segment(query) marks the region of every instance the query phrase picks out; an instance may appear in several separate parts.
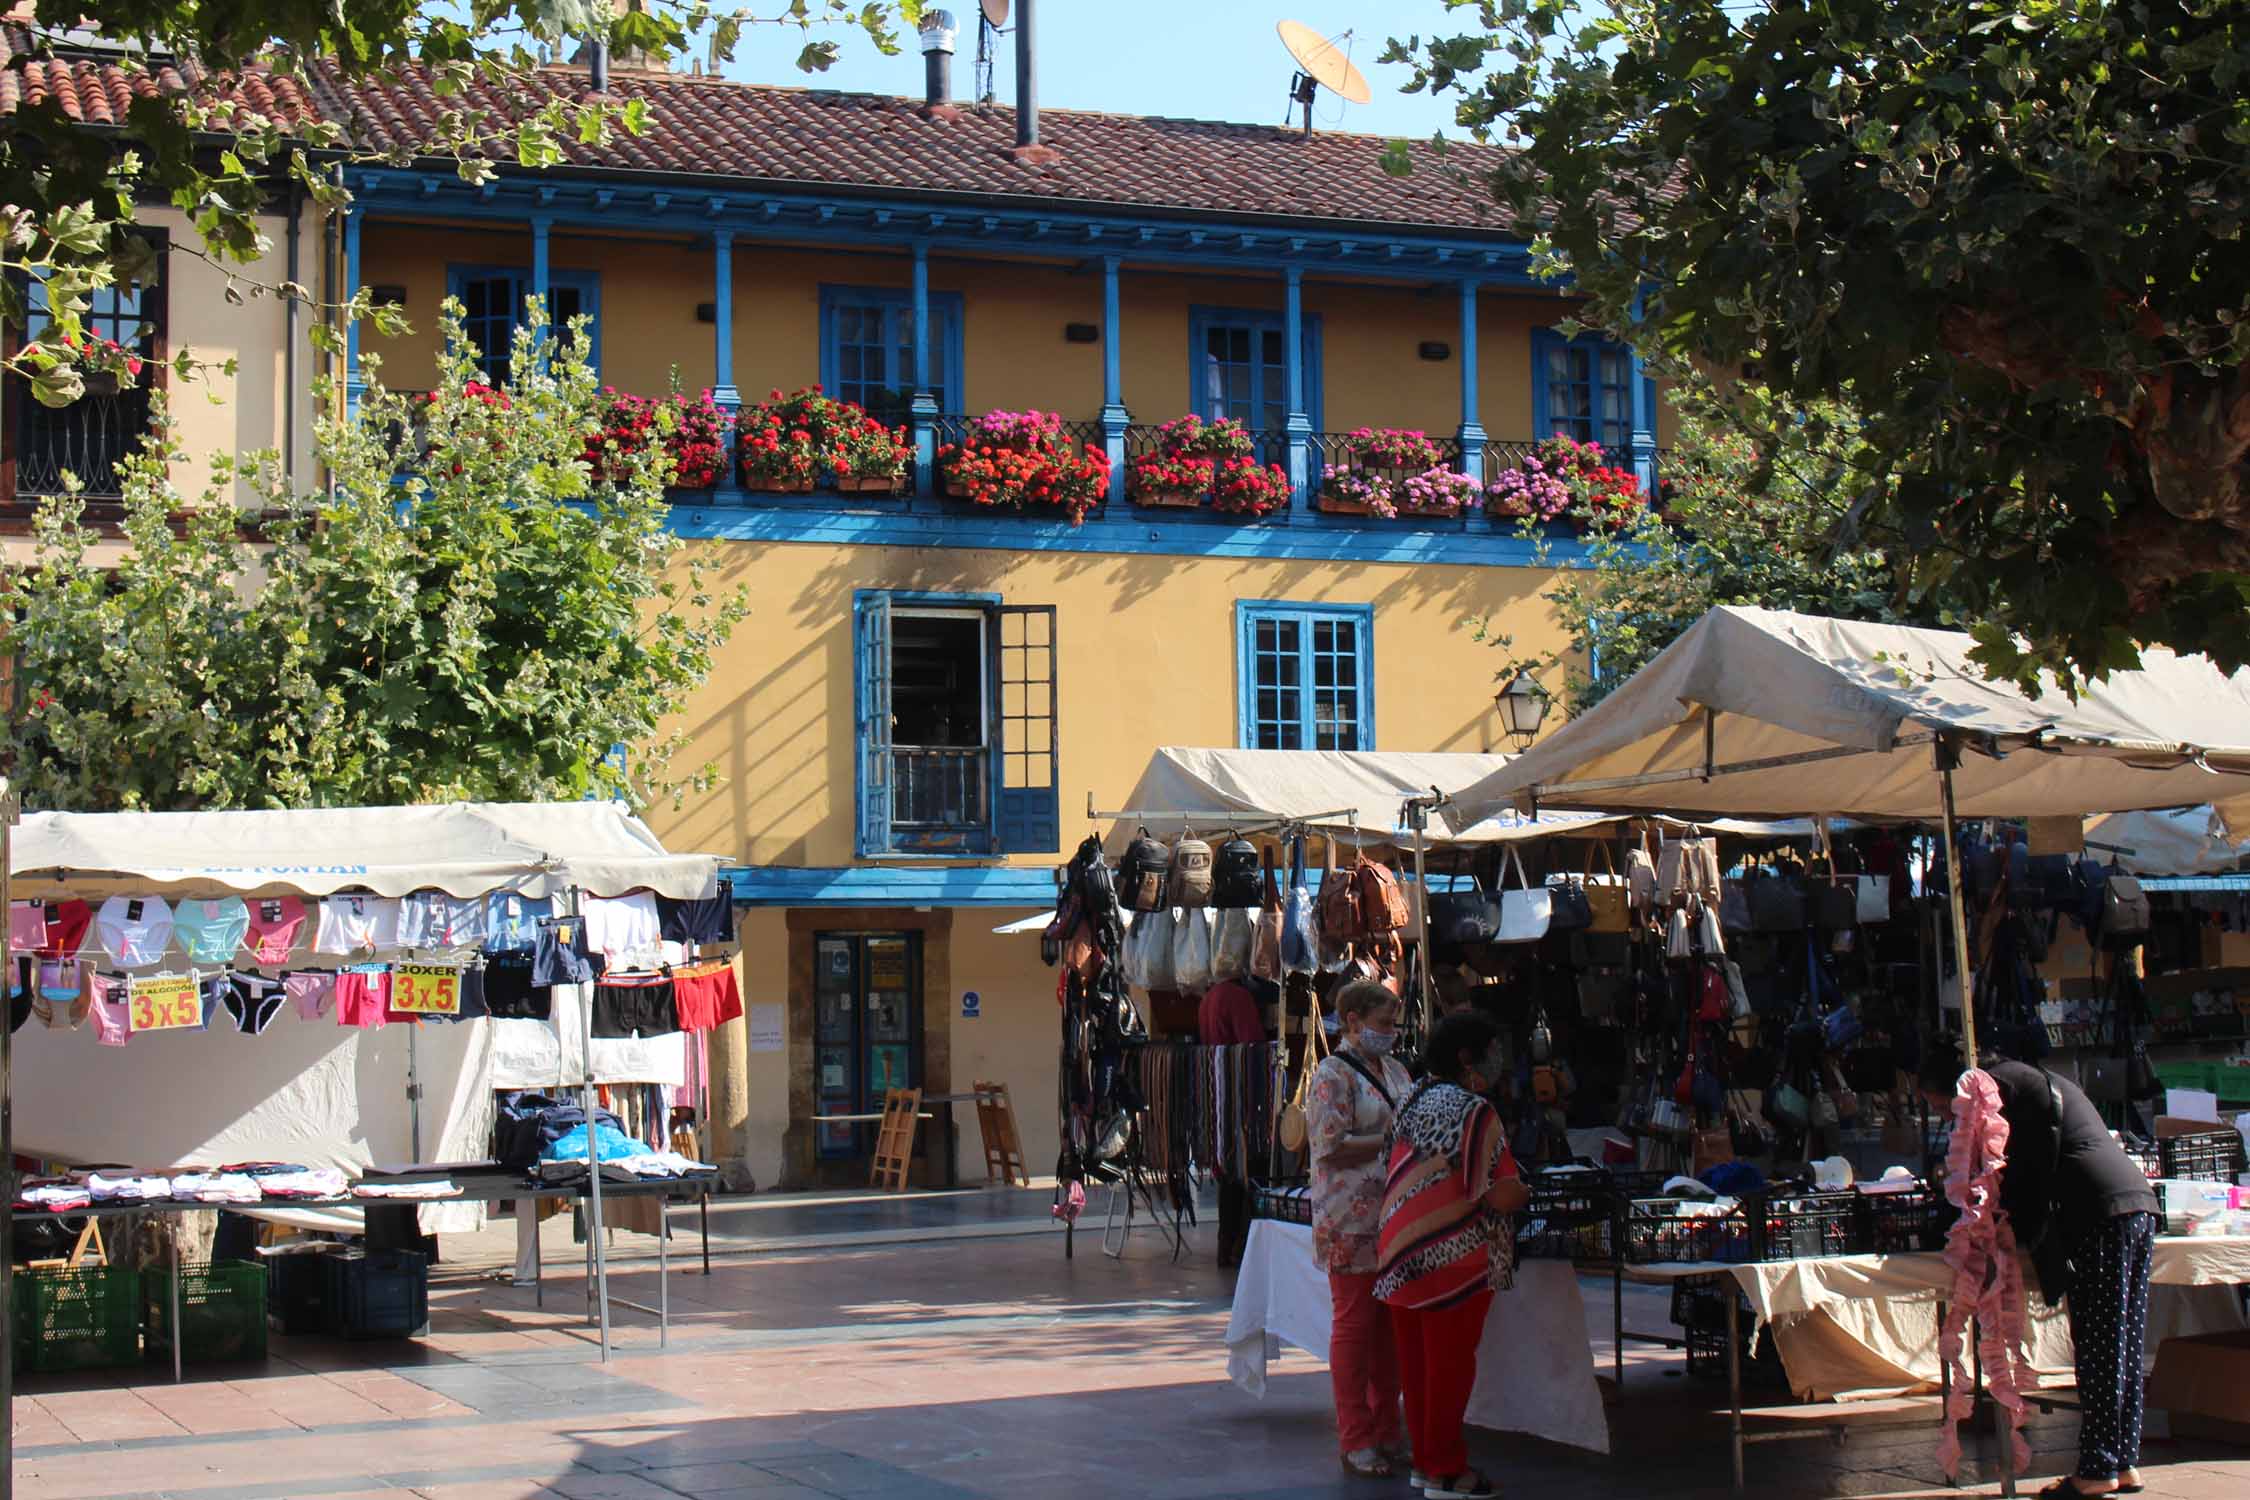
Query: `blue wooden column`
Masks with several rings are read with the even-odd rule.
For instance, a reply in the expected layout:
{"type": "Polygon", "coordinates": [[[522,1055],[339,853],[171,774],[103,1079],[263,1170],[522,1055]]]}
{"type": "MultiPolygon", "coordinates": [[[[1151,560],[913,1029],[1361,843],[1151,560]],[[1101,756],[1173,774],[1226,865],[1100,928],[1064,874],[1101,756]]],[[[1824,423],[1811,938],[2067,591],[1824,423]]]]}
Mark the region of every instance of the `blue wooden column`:
{"type": "MultiPolygon", "coordinates": [[[[356,208],[346,208],[344,227],[344,262],[342,295],[339,300],[348,303],[356,294],[362,281],[362,230],[365,214],[356,208]]],[[[345,351],[345,391],[347,415],[356,415],[365,392],[360,363],[360,320],[355,317],[347,323],[345,351]]]]}
{"type": "Polygon", "coordinates": [[[1478,321],[1478,281],[1470,279],[1462,281],[1460,291],[1460,391],[1461,413],[1458,437],[1461,449],[1460,472],[1482,482],[1487,434],[1480,421],[1478,321]]]}
{"type": "Polygon", "coordinates": [[[1629,369],[1631,412],[1631,463],[1643,492],[1653,505],[1656,497],[1656,413],[1653,381],[1647,376],[1641,355],[1636,347],[1631,353],[1629,369]]]}
{"type": "Polygon", "coordinates": [[[1284,340],[1285,404],[1284,428],[1287,445],[1287,471],[1292,493],[1292,509],[1307,510],[1318,478],[1312,475],[1312,431],[1304,399],[1303,330],[1300,267],[1285,267],[1284,340]]]}
{"type": "Polygon", "coordinates": [[[929,305],[927,243],[918,241],[913,246],[911,280],[913,338],[913,390],[909,404],[914,452],[914,490],[919,496],[935,493],[934,473],[936,442],[935,418],[939,415],[936,397],[930,386],[930,341],[931,325],[929,305]]]}
{"type": "Polygon", "coordinates": [[[537,298],[549,321],[548,333],[539,336],[538,343],[542,346],[553,332],[552,320],[554,315],[550,287],[549,235],[553,218],[548,215],[534,215],[529,222],[532,234],[531,283],[528,296],[537,298]]]}
{"type": "Polygon", "coordinates": [[[741,404],[740,393],[735,381],[732,312],[732,230],[722,228],[713,231],[714,263],[714,380],[711,393],[713,402],[720,410],[725,427],[726,461],[713,496],[721,504],[742,504],[743,492],[735,459],[735,426],[741,404]]]}
{"type": "Polygon", "coordinates": [[[1109,460],[1109,501],[1122,504],[1126,497],[1125,450],[1129,414],[1122,400],[1119,272],[1122,258],[1111,255],[1103,257],[1103,378],[1104,402],[1100,415],[1106,453],[1109,460]]]}

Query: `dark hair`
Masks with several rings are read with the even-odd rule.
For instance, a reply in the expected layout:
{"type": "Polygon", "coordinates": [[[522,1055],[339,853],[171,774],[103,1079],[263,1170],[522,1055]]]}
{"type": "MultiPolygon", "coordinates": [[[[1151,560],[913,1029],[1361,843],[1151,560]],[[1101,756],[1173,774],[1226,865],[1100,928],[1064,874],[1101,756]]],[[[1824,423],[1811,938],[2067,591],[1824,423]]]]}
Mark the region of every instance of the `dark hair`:
{"type": "Polygon", "coordinates": [[[1396,1003],[1399,997],[1379,980],[1359,979],[1339,987],[1333,999],[1333,1009],[1339,1020],[1352,1015],[1364,1016],[1388,1004],[1396,1003]]]}
{"type": "Polygon", "coordinates": [[[1958,1038],[1949,1032],[1924,1038],[1921,1061],[1918,1070],[1918,1085],[1924,1092],[1951,1096],[1956,1091],[1960,1077],[1967,1071],[1958,1038]]]}
{"type": "Polygon", "coordinates": [[[1462,1072],[1462,1058],[1465,1053],[1473,1060],[1486,1056],[1500,1039],[1501,1029],[1493,1019],[1478,1011],[1464,1010],[1451,1013],[1438,1020],[1430,1035],[1423,1060],[1423,1068],[1428,1074],[1450,1082],[1458,1082],[1462,1072]]]}

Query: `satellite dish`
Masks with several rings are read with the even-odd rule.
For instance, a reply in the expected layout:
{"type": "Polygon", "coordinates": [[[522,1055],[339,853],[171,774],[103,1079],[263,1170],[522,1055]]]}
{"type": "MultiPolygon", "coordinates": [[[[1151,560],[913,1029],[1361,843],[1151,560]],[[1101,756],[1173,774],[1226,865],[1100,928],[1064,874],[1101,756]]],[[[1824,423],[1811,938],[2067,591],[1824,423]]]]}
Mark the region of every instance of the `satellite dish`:
{"type": "Polygon", "coordinates": [[[1292,81],[1290,103],[1303,106],[1304,130],[1309,134],[1312,127],[1312,106],[1319,88],[1325,87],[1349,103],[1369,104],[1372,96],[1369,85],[1350,60],[1347,49],[1339,44],[1351,40],[1350,30],[1332,42],[1308,26],[1286,19],[1276,25],[1281,41],[1300,68],[1292,81]]]}
{"type": "Polygon", "coordinates": [[[1009,0],[981,0],[980,8],[984,21],[995,29],[1004,29],[1010,16],[1010,7],[1009,0]]]}

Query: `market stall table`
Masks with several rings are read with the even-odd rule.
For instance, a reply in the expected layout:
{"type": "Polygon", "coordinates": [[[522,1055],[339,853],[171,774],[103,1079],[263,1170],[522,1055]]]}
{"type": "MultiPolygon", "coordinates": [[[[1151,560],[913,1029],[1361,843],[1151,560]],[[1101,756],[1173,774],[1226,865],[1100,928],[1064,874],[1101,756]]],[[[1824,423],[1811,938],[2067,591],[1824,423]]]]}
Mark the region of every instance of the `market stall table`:
{"type": "MultiPolygon", "coordinates": [[[[342,1197],[322,1199],[276,1199],[250,1204],[174,1199],[109,1201],[57,1211],[16,1208],[10,1217],[18,1224],[89,1218],[116,1218],[137,1214],[182,1214],[201,1211],[286,1212],[356,1209],[375,1215],[386,1209],[410,1211],[425,1202],[492,1202],[541,1198],[590,1199],[591,1182],[540,1183],[509,1172],[488,1172],[451,1175],[456,1191],[439,1198],[342,1197]]],[[[716,1171],[669,1178],[603,1179],[603,1196],[628,1197],[660,1196],[684,1202],[694,1197],[702,1206],[701,1227],[704,1274],[709,1274],[708,1198],[720,1180],[716,1171]]],[[[659,1318],[660,1347],[669,1347],[669,1236],[659,1233],[659,1306],[650,1307],[618,1297],[609,1302],[659,1318]]],[[[176,1237],[173,1241],[172,1327],[179,1326],[178,1297],[181,1267],[176,1237]]],[[[588,1297],[592,1303],[598,1285],[606,1298],[607,1264],[596,1265],[589,1278],[588,1297]]],[[[175,1381],[183,1380],[181,1339],[171,1341],[175,1381]]],[[[368,1178],[368,1182],[402,1186],[422,1178],[368,1178]]],[[[543,1257],[534,1263],[543,1283],[543,1257]]],[[[543,1284],[537,1293],[543,1304],[543,1284]]]]}
{"type": "MultiPolygon", "coordinates": [[[[1524,1260],[1517,1268],[1514,1288],[1494,1296],[1479,1354],[1478,1373],[1466,1420],[1477,1426],[1525,1433],[1598,1453],[1609,1452],[1608,1423],[1595,1375],[1576,1270],[1565,1260],[1524,1260]]],[[[1252,1396],[1265,1394],[1267,1363],[1285,1343],[1327,1359],[1333,1306],[1326,1273],[1314,1259],[1310,1227],[1267,1219],[1253,1221],[1240,1270],[1226,1339],[1229,1377],[1252,1396]]]]}
{"type": "MultiPolygon", "coordinates": [[[[1952,1289],[1952,1273],[1940,1253],[1927,1251],[1748,1263],[1709,1262],[1627,1265],[1622,1274],[1637,1283],[1671,1285],[1686,1279],[1731,1278],[1760,1323],[1800,1316],[1831,1304],[1864,1300],[1902,1300],[1937,1303],[1952,1289]]],[[[2250,1284],[2250,1236],[2161,1236],[2155,1241],[2151,1286],[2210,1287],[2250,1284]]],[[[1737,1298],[1726,1301],[1731,1448],[1734,1488],[1743,1489],[1745,1443],[1801,1435],[1793,1431],[1745,1435],[1741,1394],[1741,1335],[1737,1298]]],[[[1845,1426],[1844,1407],[1839,1407],[1835,1427],[1845,1426]]],[[[1929,1423],[1924,1402],[1918,1421],[1929,1423]]],[[[1890,1404],[1885,1410],[1905,1410],[1904,1404],[1890,1404]]]]}

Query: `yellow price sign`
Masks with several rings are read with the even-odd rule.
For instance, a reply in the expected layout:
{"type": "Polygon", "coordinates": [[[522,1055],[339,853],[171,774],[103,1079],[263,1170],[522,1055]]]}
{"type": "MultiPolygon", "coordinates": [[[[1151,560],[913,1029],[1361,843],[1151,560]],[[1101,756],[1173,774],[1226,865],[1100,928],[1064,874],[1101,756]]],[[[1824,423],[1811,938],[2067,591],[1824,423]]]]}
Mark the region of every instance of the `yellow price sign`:
{"type": "Polygon", "coordinates": [[[398,964],[393,966],[389,1007],[395,1011],[434,1015],[459,1015],[460,969],[445,966],[398,964]]]}
{"type": "Polygon", "coordinates": [[[193,976],[160,975],[133,977],[129,989],[129,1033],[173,1029],[200,1028],[203,1023],[203,1010],[199,988],[193,976]]]}

